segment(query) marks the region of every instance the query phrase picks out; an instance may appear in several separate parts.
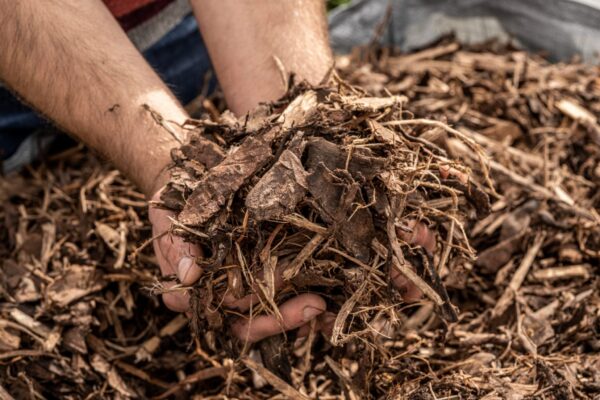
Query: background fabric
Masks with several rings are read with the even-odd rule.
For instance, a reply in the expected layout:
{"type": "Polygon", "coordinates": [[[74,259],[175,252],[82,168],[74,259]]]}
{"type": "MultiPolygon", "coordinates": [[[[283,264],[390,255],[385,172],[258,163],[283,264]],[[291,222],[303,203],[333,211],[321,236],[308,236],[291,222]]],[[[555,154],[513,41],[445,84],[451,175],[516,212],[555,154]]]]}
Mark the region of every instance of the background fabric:
{"type": "Polygon", "coordinates": [[[355,0],[348,5],[334,10],[330,18],[330,30],[332,45],[337,52],[347,52],[355,45],[368,43],[371,39],[375,28],[383,18],[390,3],[392,11],[390,23],[381,39],[382,44],[395,46],[405,52],[423,47],[454,31],[459,40],[468,43],[481,42],[490,39],[511,40],[526,49],[533,51],[547,51],[553,61],[569,58],[579,53],[585,61],[597,63],[600,50],[600,0],[375,0],[355,0]]]}

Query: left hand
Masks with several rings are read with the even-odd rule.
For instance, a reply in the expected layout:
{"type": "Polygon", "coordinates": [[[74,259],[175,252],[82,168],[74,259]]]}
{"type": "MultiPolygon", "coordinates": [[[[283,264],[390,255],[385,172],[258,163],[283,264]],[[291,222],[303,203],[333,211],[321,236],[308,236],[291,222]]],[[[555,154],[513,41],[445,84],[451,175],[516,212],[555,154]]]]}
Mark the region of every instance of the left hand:
{"type": "MultiPolygon", "coordinates": [[[[154,237],[158,237],[153,243],[155,253],[163,276],[176,276],[183,286],[191,286],[199,279],[203,271],[196,263],[196,258],[203,256],[201,249],[197,246],[186,242],[181,238],[170,233],[171,221],[169,217],[176,218],[175,213],[155,207],[150,207],[149,215],[154,237]]],[[[283,319],[282,323],[273,315],[262,315],[252,318],[241,316],[231,326],[233,335],[242,341],[252,343],[282,332],[298,328],[309,323],[315,318],[324,312],[326,308],[325,300],[316,294],[305,293],[291,298],[278,308],[283,319]]],[[[185,288],[180,291],[172,291],[166,292],[162,295],[165,305],[173,311],[190,312],[189,295],[185,288]]],[[[224,307],[245,314],[255,304],[260,300],[257,294],[251,294],[239,299],[226,294],[223,300],[224,307]]],[[[178,282],[172,281],[165,285],[167,289],[173,288],[178,282]]],[[[160,190],[151,199],[155,201],[160,201],[160,190]]],[[[283,282],[279,273],[278,286],[283,282]]]]}

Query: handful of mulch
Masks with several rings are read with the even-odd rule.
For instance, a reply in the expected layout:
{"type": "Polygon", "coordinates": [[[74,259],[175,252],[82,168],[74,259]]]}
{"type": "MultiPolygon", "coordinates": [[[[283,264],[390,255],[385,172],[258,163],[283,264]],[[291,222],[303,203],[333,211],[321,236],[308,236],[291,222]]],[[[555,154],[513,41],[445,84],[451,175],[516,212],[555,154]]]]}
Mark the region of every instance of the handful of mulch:
{"type": "MultiPolygon", "coordinates": [[[[252,312],[278,314],[277,305],[295,293],[310,292],[320,294],[328,301],[328,310],[337,314],[330,342],[334,345],[344,344],[355,338],[373,342],[377,337],[375,327],[385,322],[401,320],[396,312],[402,305],[400,293],[391,286],[388,277],[392,269],[399,271],[434,304],[442,319],[455,322],[457,315],[439,276],[452,258],[475,259],[463,226],[467,220],[486,217],[490,207],[488,196],[469,177],[471,171],[449,159],[445,150],[421,137],[410,135],[403,127],[410,126],[412,132],[443,129],[460,140],[476,154],[482,154],[477,144],[457,131],[438,121],[415,119],[404,109],[407,99],[401,96],[367,97],[363,91],[345,84],[334,76],[335,86],[312,88],[305,85],[293,86],[281,101],[263,106],[240,121],[227,112],[215,120],[192,121],[189,141],[173,152],[172,178],[162,197],[162,206],[179,213],[173,227],[175,233],[202,247],[206,256],[197,262],[206,272],[192,290],[192,322],[197,333],[225,331],[230,312],[220,306],[225,292],[240,298],[254,291],[261,299],[252,312]],[[441,236],[434,255],[401,239],[409,236],[416,223],[424,224],[441,236]],[[282,274],[285,286],[277,292],[275,286],[275,274],[282,274]]],[[[483,155],[480,174],[487,176],[483,155]]],[[[228,341],[227,334],[215,336],[228,341]]]]}

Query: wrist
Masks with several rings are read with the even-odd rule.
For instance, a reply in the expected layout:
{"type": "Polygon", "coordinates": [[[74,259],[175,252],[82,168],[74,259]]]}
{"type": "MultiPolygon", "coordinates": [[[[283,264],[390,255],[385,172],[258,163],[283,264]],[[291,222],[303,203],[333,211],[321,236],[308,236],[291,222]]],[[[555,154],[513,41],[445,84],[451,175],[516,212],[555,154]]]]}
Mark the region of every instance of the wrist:
{"type": "Polygon", "coordinates": [[[172,150],[179,147],[186,139],[187,131],[181,127],[189,117],[178,103],[166,101],[159,103],[144,102],[140,122],[132,136],[139,138],[129,161],[123,168],[149,199],[163,187],[169,181],[169,167],[172,161],[171,154],[172,150]]]}
{"type": "Polygon", "coordinates": [[[168,169],[170,163],[167,163],[154,177],[150,177],[147,186],[147,190],[142,186],[142,190],[148,200],[158,200],[157,195],[168,182],[169,180],[169,173],[168,169]]]}

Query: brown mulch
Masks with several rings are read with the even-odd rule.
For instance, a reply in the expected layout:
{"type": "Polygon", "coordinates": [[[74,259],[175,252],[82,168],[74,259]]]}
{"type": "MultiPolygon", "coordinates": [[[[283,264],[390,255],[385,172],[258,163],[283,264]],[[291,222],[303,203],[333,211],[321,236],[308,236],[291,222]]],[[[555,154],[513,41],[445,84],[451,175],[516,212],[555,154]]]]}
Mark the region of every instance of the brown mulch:
{"type": "MultiPolygon", "coordinates": [[[[385,49],[357,49],[353,55],[338,57],[338,74],[354,88],[340,81],[333,89],[317,89],[318,118],[299,121],[273,134],[273,157],[257,163],[252,173],[226,192],[211,215],[188,214],[187,224],[216,235],[202,241],[209,255],[216,238],[228,238],[247,258],[250,272],[255,264],[251,249],[270,243],[294,264],[299,251],[324,236],[288,278],[293,292],[314,291],[325,294],[336,313],[353,297],[355,302],[343,308],[348,318],[339,323],[334,341],[318,333],[283,345],[290,347],[291,374],[287,382],[262,365],[258,352],[245,353],[221,333],[230,318],[223,309],[223,321],[194,318],[195,336],[185,317],[165,310],[156,294],[162,289],[151,246],[140,248],[150,237],[145,199],[125,178],[84,149],[77,148],[58,155],[15,176],[0,179],[0,398],[199,398],[390,398],[394,399],[597,398],[600,394],[600,303],[598,275],[600,262],[600,69],[579,63],[550,64],[541,57],[493,44],[468,49],[448,40],[422,51],[398,56],[385,49]],[[335,216],[309,178],[301,197],[293,178],[285,195],[296,200],[295,208],[267,207],[259,192],[254,203],[246,202],[250,191],[281,161],[301,167],[314,177],[319,163],[306,164],[327,147],[324,138],[348,159],[366,160],[380,172],[396,171],[397,185],[366,174],[363,163],[354,174],[350,164],[319,169],[334,181],[361,187],[347,203],[361,206],[335,216]],[[404,304],[380,273],[394,263],[393,234],[410,228],[405,219],[419,219],[437,233],[437,249],[432,258],[401,240],[397,241],[432,293],[418,304],[404,304]],[[338,226],[359,210],[370,210],[373,237],[380,239],[379,253],[338,226]],[[407,193],[403,214],[391,217],[369,199],[381,190],[391,199],[407,193]],[[481,189],[491,200],[489,215],[478,210],[472,196],[481,189]],[[392,158],[395,167],[381,166],[369,158],[392,158]],[[289,143],[309,142],[294,155],[289,143]],[[447,300],[434,307],[435,295],[446,296],[447,300]],[[458,308],[456,322],[449,314],[454,310],[450,303],[458,308]],[[376,253],[377,263],[363,253],[376,253]],[[483,164],[479,148],[489,157],[483,164]],[[364,100],[377,95],[385,101],[364,100]],[[309,270],[311,279],[298,279],[309,270]],[[479,258],[471,259],[469,245],[479,258]]],[[[242,122],[221,116],[206,102],[213,122],[196,123],[199,138],[209,137],[224,147],[243,146],[247,134],[267,135],[291,101],[302,89],[242,122]]],[[[220,293],[219,266],[240,264],[229,252],[211,259],[216,299],[220,293]]],[[[184,186],[216,171],[197,164],[190,181],[179,175],[182,191],[195,189],[184,186]]],[[[266,284],[261,303],[265,311],[278,295],[266,284]]],[[[189,171],[189,153],[176,155],[181,171],[189,171]]]]}

